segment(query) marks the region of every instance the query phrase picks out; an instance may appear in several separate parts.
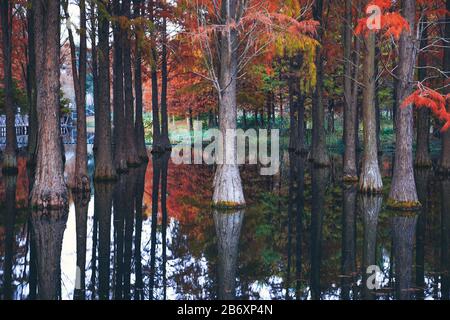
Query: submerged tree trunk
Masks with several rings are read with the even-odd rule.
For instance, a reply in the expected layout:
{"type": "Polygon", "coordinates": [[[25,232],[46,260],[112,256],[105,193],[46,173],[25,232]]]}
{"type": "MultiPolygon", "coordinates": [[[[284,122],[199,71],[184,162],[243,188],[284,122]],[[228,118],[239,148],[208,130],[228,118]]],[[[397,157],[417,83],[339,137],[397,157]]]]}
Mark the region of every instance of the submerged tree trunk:
{"type": "MultiPolygon", "coordinates": [[[[237,97],[236,93],[238,64],[238,37],[237,30],[232,29],[226,29],[221,32],[220,53],[220,59],[221,63],[219,80],[221,91],[219,94],[220,129],[223,139],[223,164],[219,164],[217,167],[214,180],[214,186],[213,203],[218,206],[233,207],[245,206],[245,202],[239,168],[237,164],[237,142],[235,136],[229,137],[228,130],[235,130],[237,126],[237,97]],[[226,142],[230,139],[230,143],[226,142]]],[[[238,0],[227,0],[222,2],[222,17],[223,23],[228,24],[232,23],[238,15],[237,8],[238,0]]]]}
{"type": "Polygon", "coordinates": [[[60,84],[59,80],[60,70],[59,62],[60,56],[60,0],[40,1],[36,0],[32,2],[35,10],[35,20],[34,29],[36,37],[36,53],[37,97],[38,119],[39,126],[37,164],[34,185],[31,196],[31,205],[42,209],[59,208],[65,207],[68,203],[67,187],[64,180],[60,132],[60,84]]]}
{"type": "Polygon", "coordinates": [[[450,179],[446,178],[441,181],[441,237],[441,256],[440,258],[442,274],[442,290],[442,299],[450,299],[450,196],[449,198],[450,190],[450,179]]]}
{"type": "MultiPolygon", "coordinates": [[[[415,162],[415,167],[431,167],[432,163],[429,150],[430,134],[430,108],[421,108],[416,111],[417,113],[417,144],[415,162]]],[[[419,68],[418,73],[419,81],[421,82],[426,80],[427,74],[427,60],[424,52],[419,55],[418,62],[419,68]]],[[[421,49],[426,47],[428,43],[428,30],[426,27],[427,21],[425,17],[422,23],[423,28],[420,45],[421,49]]]]}
{"type": "MultiPolygon", "coordinates": [[[[76,103],[77,117],[76,128],[77,126],[76,156],[75,171],[73,181],[69,181],[69,186],[76,191],[83,192],[89,192],[90,188],[90,184],[87,169],[87,143],[86,120],[86,76],[87,54],[87,43],[86,5],[85,0],[80,0],[79,4],[80,10],[80,31],[79,58],[77,61],[76,45],[71,27],[68,28],[69,40],[71,55],[71,64],[76,103]]],[[[63,3],[66,21],[70,21],[70,17],[68,9],[68,0],[63,3]]]]}
{"type": "MultiPolygon", "coordinates": [[[[442,134],[442,147],[440,163],[439,168],[440,173],[450,175],[450,130],[448,130],[442,134]]],[[[445,33],[445,38],[448,39],[450,38],[450,0],[446,0],[446,8],[447,12],[446,16],[445,33]]],[[[450,47],[446,44],[444,51],[444,66],[443,68],[447,73],[450,69],[450,47]]],[[[444,94],[448,94],[449,90],[448,85],[444,90],[444,94]]],[[[447,102],[447,110],[450,111],[450,106],[447,102]]]]}
{"type": "Polygon", "coordinates": [[[405,108],[400,108],[400,104],[409,96],[412,90],[412,84],[414,73],[414,69],[417,50],[415,43],[415,26],[416,0],[404,0],[402,3],[403,13],[410,26],[410,31],[403,30],[400,38],[399,51],[399,63],[398,74],[399,78],[397,92],[398,108],[397,113],[396,142],[394,171],[389,198],[389,206],[396,208],[409,208],[421,206],[419,205],[414,177],[412,148],[413,136],[413,114],[412,105],[405,108]]]}
{"type": "MultiPolygon", "coordinates": [[[[148,157],[145,141],[145,133],[143,121],[143,99],[142,76],[142,43],[144,34],[143,27],[138,23],[136,27],[135,55],[135,92],[136,98],[135,105],[136,103],[135,132],[136,146],[138,155],[140,159],[144,162],[148,162],[149,158],[148,157]]],[[[141,9],[141,0],[134,0],[134,9],[135,17],[138,18],[142,16],[141,9]]]]}
{"type": "MultiPolygon", "coordinates": [[[[331,166],[326,144],[325,121],[325,116],[323,100],[323,91],[324,71],[323,60],[324,58],[320,48],[318,50],[316,58],[317,74],[317,84],[313,96],[312,117],[313,123],[312,146],[310,158],[315,165],[322,166],[331,166]]],[[[324,32],[323,27],[323,0],[316,0],[313,12],[314,20],[319,21],[322,25],[318,30],[320,42],[323,37],[324,32]]]]}
{"type": "MultiPolygon", "coordinates": [[[[125,111],[124,88],[124,75],[123,52],[123,47],[125,32],[118,21],[113,22],[113,46],[114,50],[113,69],[113,110],[114,116],[113,120],[114,130],[114,161],[116,169],[118,173],[123,173],[128,171],[126,150],[125,123],[125,111]]],[[[113,0],[113,15],[117,18],[123,15],[123,9],[119,0],[113,0]]]]}
{"type": "Polygon", "coordinates": [[[365,55],[364,72],[364,78],[363,111],[364,135],[364,151],[363,162],[360,179],[360,190],[366,193],[378,193],[382,191],[383,185],[378,161],[378,157],[376,121],[375,98],[375,81],[376,76],[375,71],[375,33],[370,31],[366,39],[366,46],[367,50],[365,55]]]}
{"type": "MultiPolygon", "coordinates": [[[[108,18],[104,12],[98,9],[99,20],[98,69],[98,104],[95,111],[97,116],[98,123],[96,123],[96,132],[97,150],[95,154],[95,170],[94,179],[97,181],[108,181],[117,179],[116,171],[113,162],[111,139],[111,116],[110,93],[110,61],[109,54],[110,50],[109,45],[109,28],[110,24],[108,18]]],[[[103,9],[108,9],[107,0],[102,0],[98,5],[107,6],[103,9]]]]}
{"type": "Polygon", "coordinates": [[[4,93],[6,120],[6,145],[3,156],[3,162],[2,171],[7,172],[17,172],[17,159],[16,155],[17,143],[15,123],[15,118],[16,112],[14,104],[13,90],[12,65],[12,9],[13,5],[11,1],[0,1],[0,15],[2,31],[2,53],[3,57],[4,89],[4,93]]]}

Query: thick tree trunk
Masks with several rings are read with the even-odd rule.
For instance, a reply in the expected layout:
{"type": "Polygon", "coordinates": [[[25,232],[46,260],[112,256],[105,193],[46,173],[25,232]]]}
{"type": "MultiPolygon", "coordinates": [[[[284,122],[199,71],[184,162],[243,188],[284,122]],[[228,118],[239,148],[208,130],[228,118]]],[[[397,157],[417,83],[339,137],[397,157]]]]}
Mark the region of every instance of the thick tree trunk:
{"type": "MultiPolygon", "coordinates": [[[[110,24],[107,16],[100,9],[98,10],[99,18],[98,71],[98,103],[95,110],[97,118],[96,127],[96,132],[97,150],[95,154],[95,170],[94,179],[97,181],[111,181],[117,178],[115,167],[113,163],[111,133],[111,116],[110,93],[110,60],[109,55],[110,51],[109,44],[109,28],[110,24]]],[[[102,0],[98,5],[107,6],[103,9],[108,9],[107,0],[102,0]]]]}
{"type": "Polygon", "coordinates": [[[375,32],[369,32],[366,39],[366,48],[364,73],[364,83],[365,85],[363,97],[364,146],[364,150],[363,163],[360,178],[360,190],[366,193],[377,193],[382,192],[383,184],[379,167],[378,158],[377,138],[376,136],[377,132],[376,128],[375,91],[375,36],[375,32]]]}
{"type": "MultiPolygon", "coordinates": [[[[325,121],[325,116],[323,100],[323,91],[324,71],[323,60],[324,58],[320,49],[319,48],[316,56],[317,76],[317,82],[315,90],[313,94],[313,98],[312,115],[313,123],[312,146],[310,158],[315,165],[322,166],[331,166],[326,144],[325,121]]],[[[323,20],[323,0],[316,0],[313,12],[314,20],[319,21],[322,26],[323,20]]],[[[321,41],[324,32],[323,27],[320,27],[318,32],[319,34],[319,41],[321,41]]]]}
{"type": "MultiPolygon", "coordinates": [[[[231,29],[221,31],[220,56],[221,60],[219,81],[221,90],[219,100],[219,113],[220,129],[223,139],[223,164],[218,165],[215,173],[213,201],[214,205],[221,207],[237,207],[245,205],[245,201],[243,191],[239,168],[237,164],[237,142],[236,137],[229,137],[228,130],[235,130],[237,126],[237,105],[236,96],[238,57],[238,39],[237,30],[231,29]],[[228,139],[232,143],[227,143],[228,139]]],[[[224,23],[230,23],[235,20],[237,14],[237,0],[227,0],[222,2],[222,19],[224,23]]]]}
{"type": "MultiPolygon", "coordinates": [[[[80,0],[79,4],[80,8],[80,37],[79,58],[77,62],[76,47],[72,29],[68,27],[69,40],[71,55],[71,63],[76,103],[77,116],[77,120],[76,124],[77,128],[76,155],[75,171],[73,181],[69,181],[69,186],[76,191],[81,192],[89,192],[90,188],[90,183],[87,170],[87,143],[86,120],[86,78],[87,56],[87,39],[86,8],[85,0],[80,0]]],[[[64,1],[64,8],[66,20],[70,21],[70,17],[68,9],[68,1],[64,1]]]]}
{"type": "MultiPolygon", "coordinates": [[[[450,175],[450,130],[448,130],[442,134],[442,147],[440,163],[439,168],[440,173],[447,175],[450,175]]],[[[446,0],[446,7],[447,11],[445,29],[445,38],[448,39],[450,38],[450,0],[446,0]]],[[[447,73],[450,69],[450,47],[447,45],[444,50],[444,66],[443,68],[447,73]]],[[[448,85],[445,89],[444,94],[448,94],[449,90],[448,85]]],[[[447,110],[450,111],[450,106],[447,102],[447,110]]]]}
{"type": "MultiPolygon", "coordinates": [[[[432,166],[432,163],[429,150],[430,134],[430,108],[421,108],[417,110],[417,142],[415,162],[415,166],[418,167],[427,168],[432,166]]],[[[427,60],[425,54],[421,53],[419,56],[418,61],[419,69],[418,73],[419,81],[424,81],[427,76],[427,60]]],[[[423,48],[427,46],[428,42],[428,30],[426,27],[426,17],[422,24],[424,26],[423,29],[421,38],[420,47],[423,48]]]]}
{"type": "Polygon", "coordinates": [[[412,148],[413,138],[413,110],[411,105],[406,108],[400,108],[400,104],[409,96],[412,90],[412,84],[414,73],[414,69],[417,50],[415,43],[415,28],[416,0],[404,0],[402,3],[403,13],[410,26],[410,31],[403,30],[400,38],[399,49],[399,64],[398,73],[399,79],[397,93],[398,106],[397,115],[396,140],[394,171],[389,198],[389,206],[395,208],[411,208],[420,206],[417,195],[414,177],[412,148]]]}
{"type": "Polygon", "coordinates": [[[15,121],[16,109],[14,105],[13,89],[12,66],[12,10],[13,4],[9,1],[0,1],[0,15],[2,31],[2,50],[3,62],[5,102],[6,124],[6,146],[3,155],[3,160],[2,171],[4,172],[17,173],[17,159],[16,155],[17,143],[15,121]]]}
{"type": "MultiPolygon", "coordinates": [[[[126,144],[126,162],[129,167],[136,167],[141,163],[137,151],[134,130],[134,108],[133,85],[131,54],[131,30],[126,29],[122,29],[123,66],[124,78],[124,98],[125,106],[124,110],[125,114],[124,119],[124,135],[122,138],[126,144]]],[[[129,19],[131,19],[131,0],[124,0],[122,3],[122,7],[123,15],[129,19]]]]}
{"type": "MultiPolygon", "coordinates": [[[[128,172],[126,148],[127,148],[126,144],[125,113],[124,86],[123,44],[126,31],[122,29],[122,28],[118,20],[113,25],[113,46],[114,50],[113,71],[113,109],[114,117],[113,121],[114,129],[114,162],[117,172],[120,173],[128,172]]],[[[119,17],[123,15],[123,9],[120,0],[113,0],[112,4],[114,17],[119,17]]]]}
{"type": "MultiPolygon", "coordinates": [[[[142,44],[144,33],[142,26],[139,23],[136,27],[136,35],[135,58],[135,88],[136,102],[135,135],[137,152],[140,159],[145,163],[149,160],[146,147],[145,140],[145,132],[143,122],[143,100],[142,77],[142,44]]],[[[141,17],[141,0],[134,0],[134,11],[137,18],[141,17]]]]}
{"type": "MultiPolygon", "coordinates": [[[[31,217],[33,238],[36,249],[38,282],[38,294],[37,298],[40,300],[56,300],[61,299],[61,256],[63,237],[67,222],[68,214],[62,211],[49,211],[43,215],[41,212],[33,212],[31,217]]],[[[36,13],[40,11],[37,9],[36,13]]]]}
{"type": "Polygon", "coordinates": [[[44,1],[34,0],[35,17],[36,53],[37,97],[38,119],[39,126],[37,164],[34,185],[31,196],[31,205],[42,209],[59,208],[67,206],[68,200],[67,187],[64,180],[60,132],[60,84],[59,80],[60,70],[59,62],[60,56],[60,0],[44,1]]]}
{"type": "Polygon", "coordinates": [[[239,247],[239,242],[244,216],[245,215],[244,211],[228,212],[220,212],[215,210],[213,214],[214,222],[217,236],[218,248],[218,300],[232,300],[236,299],[236,275],[239,247]]]}
{"type": "Polygon", "coordinates": [[[162,51],[161,82],[161,142],[160,140],[161,145],[166,151],[170,151],[172,148],[169,138],[168,122],[167,105],[168,74],[168,58],[167,41],[168,43],[167,34],[167,19],[165,15],[163,18],[162,41],[162,51]]]}

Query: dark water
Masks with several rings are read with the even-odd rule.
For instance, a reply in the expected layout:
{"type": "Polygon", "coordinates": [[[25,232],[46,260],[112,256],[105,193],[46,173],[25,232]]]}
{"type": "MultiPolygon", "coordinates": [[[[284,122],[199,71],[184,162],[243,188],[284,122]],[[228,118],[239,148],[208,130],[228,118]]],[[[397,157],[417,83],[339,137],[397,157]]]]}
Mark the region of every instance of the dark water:
{"type": "Polygon", "coordinates": [[[214,168],[207,166],[174,166],[167,157],[154,159],[145,167],[134,169],[115,184],[93,184],[93,193],[89,199],[71,195],[70,212],[53,212],[44,216],[32,213],[26,208],[29,184],[23,164],[18,177],[1,176],[0,183],[0,299],[55,299],[373,299],[450,299],[449,255],[450,217],[450,180],[439,180],[431,170],[416,172],[417,187],[424,209],[415,213],[393,213],[385,209],[385,202],[390,182],[392,156],[384,156],[381,161],[386,189],[385,196],[365,196],[358,194],[356,186],[344,186],[340,183],[341,159],[335,156],[332,169],[314,169],[302,158],[284,153],[280,173],[275,176],[261,177],[257,166],[241,167],[248,208],[239,211],[221,212],[210,208],[214,168]],[[369,290],[366,284],[371,274],[366,274],[367,266],[377,265],[381,271],[377,275],[381,288],[375,291],[369,290]]]}

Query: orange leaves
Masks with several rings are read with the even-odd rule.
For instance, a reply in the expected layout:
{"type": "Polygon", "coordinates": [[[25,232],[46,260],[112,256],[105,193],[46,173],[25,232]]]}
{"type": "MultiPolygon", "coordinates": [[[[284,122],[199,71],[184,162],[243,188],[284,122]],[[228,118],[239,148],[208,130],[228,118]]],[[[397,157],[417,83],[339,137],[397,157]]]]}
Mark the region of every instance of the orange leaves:
{"type": "Polygon", "coordinates": [[[444,126],[441,130],[442,132],[447,131],[450,127],[450,112],[446,108],[447,103],[450,101],[450,94],[446,96],[442,95],[436,91],[419,84],[419,89],[417,90],[403,101],[401,108],[407,107],[414,104],[416,108],[422,108],[424,107],[429,108],[438,119],[445,122],[444,126]]]}

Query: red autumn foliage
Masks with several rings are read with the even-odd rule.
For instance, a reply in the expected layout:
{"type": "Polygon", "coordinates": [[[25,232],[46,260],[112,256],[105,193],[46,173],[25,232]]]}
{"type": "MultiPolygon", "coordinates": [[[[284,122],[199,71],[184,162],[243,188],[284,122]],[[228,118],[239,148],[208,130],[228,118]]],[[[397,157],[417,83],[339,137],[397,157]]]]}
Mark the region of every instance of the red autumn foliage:
{"type": "Polygon", "coordinates": [[[444,126],[441,130],[441,132],[447,131],[450,127],[450,113],[446,107],[450,100],[450,94],[445,96],[434,90],[419,84],[419,88],[415,92],[405,99],[401,106],[403,108],[413,105],[417,108],[422,108],[424,107],[429,108],[438,119],[444,122],[444,126]]]}
{"type": "Polygon", "coordinates": [[[403,30],[410,31],[410,27],[408,23],[399,13],[395,12],[387,12],[387,10],[391,8],[392,4],[392,0],[372,0],[366,8],[366,13],[371,6],[378,6],[381,10],[381,15],[380,19],[381,25],[381,30],[371,30],[367,27],[368,17],[359,20],[355,30],[355,34],[366,34],[370,31],[376,31],[384,30],[384,35],[388,37],[392,35],[395,39],[399,39],[401,34],[403,30]]]}

